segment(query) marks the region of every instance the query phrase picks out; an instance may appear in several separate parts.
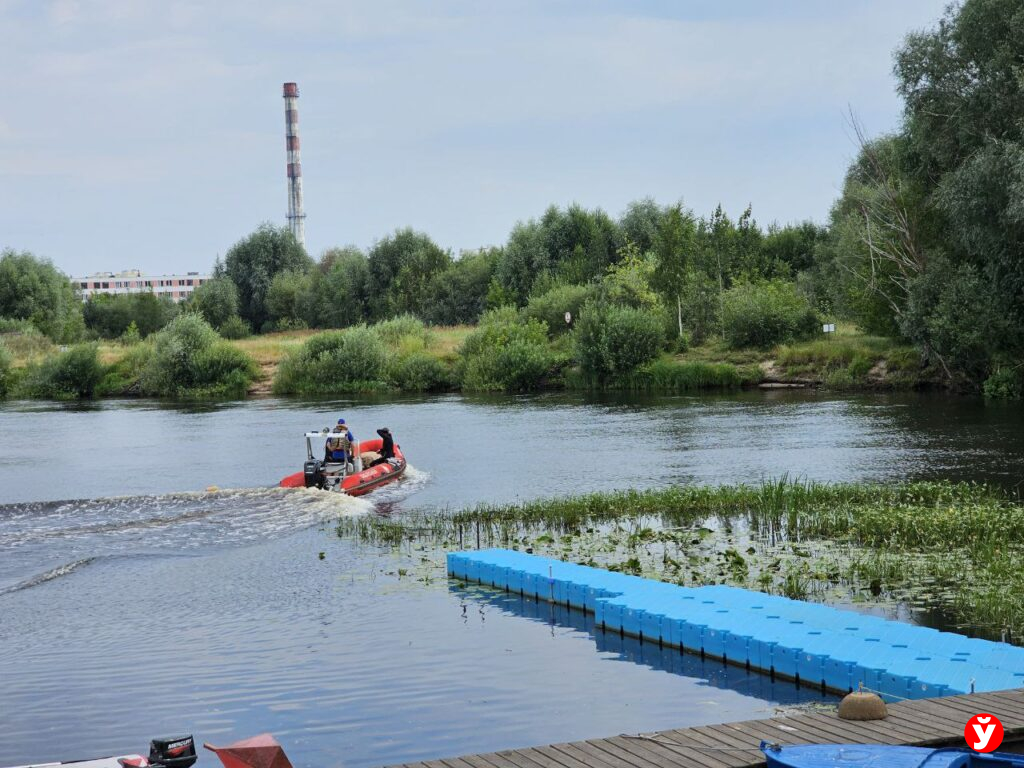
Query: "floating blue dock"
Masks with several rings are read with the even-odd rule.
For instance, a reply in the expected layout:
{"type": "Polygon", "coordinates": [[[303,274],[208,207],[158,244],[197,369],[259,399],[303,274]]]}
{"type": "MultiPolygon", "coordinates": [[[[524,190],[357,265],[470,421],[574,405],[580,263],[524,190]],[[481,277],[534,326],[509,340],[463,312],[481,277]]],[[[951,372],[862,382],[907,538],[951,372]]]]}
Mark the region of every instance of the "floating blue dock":
{"type": "Polygon", "coordinates": [[[830,607],[727,586],[686,587],[503,549],[448,553],[446,570],[454,577],[487,584],[532,597],[589,611],[601,627],[721,660],[842,693],[864,687],[892,697],[914,699],[1024,687],[1024,648],[931,629],[830,607]]]}

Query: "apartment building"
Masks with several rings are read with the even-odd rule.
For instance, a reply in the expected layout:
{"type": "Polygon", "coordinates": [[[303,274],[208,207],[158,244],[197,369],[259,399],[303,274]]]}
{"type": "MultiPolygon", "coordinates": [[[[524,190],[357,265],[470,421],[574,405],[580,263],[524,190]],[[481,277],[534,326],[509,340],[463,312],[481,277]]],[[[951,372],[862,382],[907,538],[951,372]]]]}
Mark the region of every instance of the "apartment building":
{"type": "Polygon", "coordinates": [[[160,275],[144,275],[140,270],[128,270],[117,273],[99,273],[86,277],[76,277],[71,280],[80,290],[84,301],[94,294],[126,294],[146,292],[168,296],[177,302],[187,299],[198,286],[211,279],[211,275],[197,272],[188,272],[184,274],[160,275]]]}

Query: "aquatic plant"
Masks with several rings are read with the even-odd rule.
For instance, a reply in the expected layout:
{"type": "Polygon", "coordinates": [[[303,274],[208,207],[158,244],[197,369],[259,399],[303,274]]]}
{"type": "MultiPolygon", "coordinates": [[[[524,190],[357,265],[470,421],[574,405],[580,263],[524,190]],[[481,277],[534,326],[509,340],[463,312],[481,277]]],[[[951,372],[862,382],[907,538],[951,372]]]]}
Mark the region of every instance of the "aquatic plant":
{"type": "Polygon", "coordinates": [[[997,489],[973,483],[919,482],[892,485],[812,483],[783,478],[751,486],[683,486],[647,491],[627,491],[450,510],[411,512],[397,518],[348,518],[339,523],[337,533],[386,547],[415,544],[431,551],[440,568],[444,550],[500,545],[687,585],[723,583],[804,599],[843,603],[906,604],[912,608],[944,611],[973,632],[998,637],[1006,630],[1013,635],[1024,633],[1024,576],[1016,566],[1024,552],[1024,505],[997,489]]]}

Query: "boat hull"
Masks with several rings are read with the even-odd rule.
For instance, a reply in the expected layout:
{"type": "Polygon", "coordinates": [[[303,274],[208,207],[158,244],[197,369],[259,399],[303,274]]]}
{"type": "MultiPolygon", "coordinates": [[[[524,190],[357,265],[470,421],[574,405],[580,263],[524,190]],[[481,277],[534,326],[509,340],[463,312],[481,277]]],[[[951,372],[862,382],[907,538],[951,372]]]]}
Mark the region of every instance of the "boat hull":
{"type": "MultiPolygon", "coordinates": [[[[353,496],[360,496],[399,479],[404,473],[407,467],[407,462],[399,446],[395,445],[395,461],[380,464],[365,469],[360,472],[347,475],[333,490],[353,496]]],[[[300,471],[283,478],[279,483],[280,487],[305,487],[304,473],[300,471]]],[[[384,440],[378,439],[363,441],[358,444],[359,453],[380,452],[384,440]]]]}
{"type": "Polygon", "coordinates": [[[925,768],[1024,768],[1024,755],[995,752],[980,754],[964,748],[932,748],[867,744],[835,744],[774,746],[762,743],[762,750],[766,756],[767,768],[917,768],[921,765],[925,768]]]}

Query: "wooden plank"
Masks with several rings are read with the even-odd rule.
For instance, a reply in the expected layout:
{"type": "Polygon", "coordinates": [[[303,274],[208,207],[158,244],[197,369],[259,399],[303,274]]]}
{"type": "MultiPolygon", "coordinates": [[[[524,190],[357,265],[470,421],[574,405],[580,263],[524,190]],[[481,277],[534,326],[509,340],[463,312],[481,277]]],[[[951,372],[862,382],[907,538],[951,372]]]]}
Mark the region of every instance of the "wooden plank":
{"type": "Polygon", "coordinates": [[[619,761],[621,765],[631,768],[647,768],[650,763],[645,759],[639,759],[633,754],[620,749],[607,739],[597,739],[586,742],[592,747],[607,754],[613,759],[619,761]]]}
{"type": "Polygon", "coordinates": [[[529,760],[538,766],[538,768],[563,768],[562,763],[547,756],[536,747],[533,747],[520,750],[515,750],[516,755],[529,760]]]}
{"type": "Polygon", "coordinates": [[[448,768],[479,768],[479,766],[473,762],[471,762],[474,756],[468,756],[465,758],[460,757],[452,758],[444,758],[441,762],[448,766],[448,768]]]}
{"type": "Polygon", "coordinates": [[[757,743],[748,738],[741,737],[730,731],[717,728],[713,725],[708,725],[691,728],[666,731],[672,738],[680,741],[693,740],[696,745],[712,747],[717,746],[758,750],[757,743]]]}
{"type": "MultiPolygon", "coordinates": [[[[1020,697],[1004,694],[975,694],[974,701],[992,709],[999,708],[1020,717],[1024,717],[1024,701],[1020,697]]],[[[975,713],[983,711],[979,706],[975,713]]]]}
{"type": "Polygon", "coordinates": [[[487,753],[478,756],[485,762],[493,768],[535,768],[532,764],[524,761],[518,762],[515,760],[511,750],[499,752],[487,753]]]}
{"type": "Polygon", "coordinates": [[[618,751],[627,755],[632,755],[634,764],[640,766],[656,766],[660,768],[677,768],[679,761],[679,755],[671,752],[664,747],[651,744],[644,744],[637,740],[626,739],[621,737],[613,737],[608,739],[604,739],[599,746],[615,746],[618,751]]]}
{"type": "Polygon", "coordinates": [[[841,720],[837,717],[823,714],[806,715],[810,724],[835,737],[833,741],[840,743],[844,741],[851,741],[855,743],[878,743],[896,745],[904,743],[903,739],[889,731],[880,729],[870,721],[849,721],[841,720]]]}
{"type": "Polygon", "coordinates": [[[522,768],[545,768],[538,763],[529,759],[529,756],[518,750],[500,750],[494,754],[522,768]]]}
{"type": "Polygon", "coordinates": [[[696,729],[684,729],[676,731],[662,731],[652,735],[663,744],[687,759],[699,762],[701,758],[709,758],[714,765],[726,764],[737,768],[756,764],[762,757],[757,747],[750,748],[749,743],[740,747],[733,741],[726,740],[713,734],[703,733],[695,733],[696,729]]]}
{"type": "Polygon", "coordinates": [[[632,746],[635,754],[638,750],[646,750],[663,758],[670,760],[672,764],[677,764],[681,758],[705,768],[722,768],[727,764],[716,755],[707,755],[694,749],[669,743],[666,739],[658,742],[657,737],[620,735],[617,739],[623,740],[632,746]]]}
{"type": "Polygon", "coordinates": [[[565,768],[588,768],[588,764],[552,748],[551,746],[534,747],[530,751],[533,753],[539,753],[556,763],[561,765],[565,768]]]}
{"type": "Polygon", "coordinates": [[[595,764],[600,763],[615,766],[615,768],[620,768],[627,764],[622,759],[612,756],[610,753],[600,750],[589,741],[582,741],[578,742],[573,742],[573,747],[583,753],[587,755],[589,759],[593,760],[595,764]]]}
{"type": "Polygon", "coordinates": [[[618,764],[613,763],[610,758],[606,759],[603,754],[591,749],[585,750],[574,743],[551,744],[552,749],[566,754],[578,762],[591,766],[596,766],[606,768],[619,768],[618,764]]]}
{"type": "Polygon", "coordinates": [[[912,712],[905,711],[890,712],[884,723],[896,723],[908,728],[912,728],[923,734],[921,738],[925,740],[949,738],[962,733],[966,719],[959,722],[931,714],[922,707],[912,712]]]}

